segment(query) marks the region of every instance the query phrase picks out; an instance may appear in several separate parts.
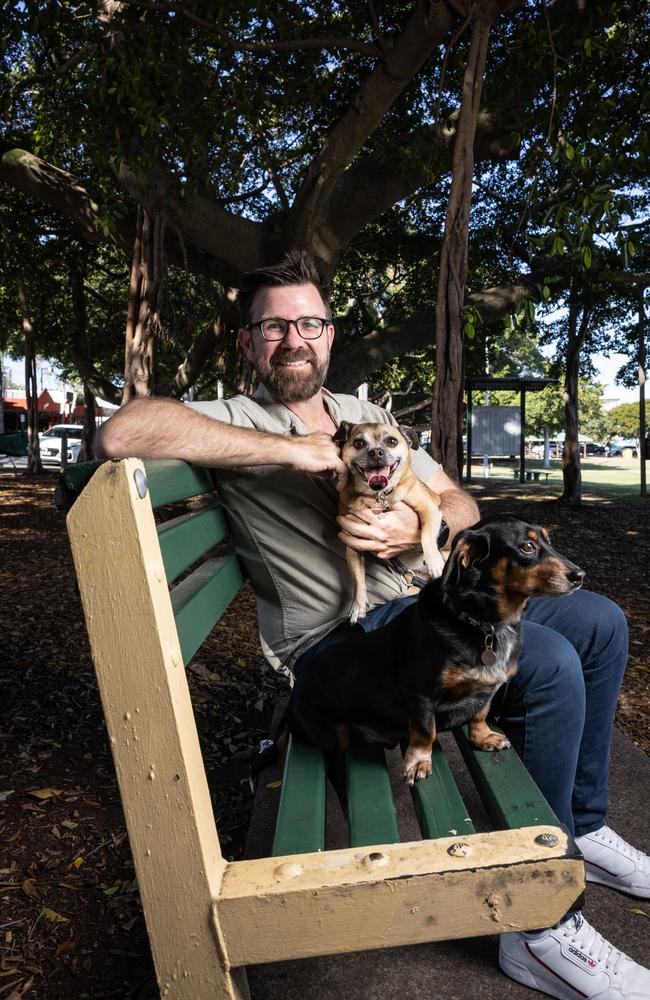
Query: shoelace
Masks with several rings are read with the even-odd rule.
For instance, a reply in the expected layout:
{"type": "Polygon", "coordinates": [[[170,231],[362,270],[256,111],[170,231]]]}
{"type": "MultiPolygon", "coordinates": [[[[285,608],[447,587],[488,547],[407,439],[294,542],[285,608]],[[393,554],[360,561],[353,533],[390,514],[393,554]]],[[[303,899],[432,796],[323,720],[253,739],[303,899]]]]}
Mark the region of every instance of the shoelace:
{"type": "Polygon", "coordinates": [[[615,976],[620,973],[620,967],[627,958],[625,954],[618,950],[609,942],[581,916],[576,915],[564,932],[566,937],[579,948],[596,961],[604,965],[605,969],[611,970],[615,976]]]}
{"type": "Polygon", "coordinates": [[[596,839],[604,843],[612,845],[615,849],[629,858],[638,866],[643,870],[647,870],[648,864],[648,857],[625,841],[609,827],[605,826],[595,834],[596,839]]]}

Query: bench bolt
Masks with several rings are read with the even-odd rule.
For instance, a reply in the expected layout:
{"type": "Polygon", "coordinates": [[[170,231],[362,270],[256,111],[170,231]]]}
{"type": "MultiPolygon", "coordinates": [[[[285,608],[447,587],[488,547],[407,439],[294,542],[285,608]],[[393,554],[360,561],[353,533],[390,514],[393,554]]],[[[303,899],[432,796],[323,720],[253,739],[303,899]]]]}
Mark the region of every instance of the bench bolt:
{"type": "Polygon", "coordinates": [[[138,495],[142,500],[146,497],[148,490],[147,478],[144,472],[140,469],[136,469],[134,472],[134,481],[138,495]]]}
{"type": "Polygon", "coordinates": [[[557,837],[552,834],[545,833],[539,835],[535,838],[535,842],[542,846],[549,847],[553,847],[557,845],[559,841],[557,837]]]}

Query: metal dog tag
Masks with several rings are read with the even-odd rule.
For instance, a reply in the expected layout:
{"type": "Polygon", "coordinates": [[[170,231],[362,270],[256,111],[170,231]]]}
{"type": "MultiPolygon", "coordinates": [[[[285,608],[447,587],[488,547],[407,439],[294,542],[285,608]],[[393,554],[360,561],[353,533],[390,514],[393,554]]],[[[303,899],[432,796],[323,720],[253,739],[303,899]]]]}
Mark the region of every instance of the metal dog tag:
{"type": "Polygon", "coordinates": [[[497,657],[492,648],[486,647],[481,654],[481,661],[485,666],[490,667],[494,666],[497,661],[497,657]]]}

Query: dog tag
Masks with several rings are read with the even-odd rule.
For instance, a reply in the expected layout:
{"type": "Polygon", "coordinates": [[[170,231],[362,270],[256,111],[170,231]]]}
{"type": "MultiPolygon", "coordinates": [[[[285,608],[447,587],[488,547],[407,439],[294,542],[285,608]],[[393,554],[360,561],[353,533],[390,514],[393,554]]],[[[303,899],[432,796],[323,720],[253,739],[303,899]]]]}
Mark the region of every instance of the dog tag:
{"type": "Polygon", "coordinates": [[[481,661],[485,666],[490,667],[494,666],[497,661],[497,657],[492,648],[486,647],[481,654],[481,661]]]}

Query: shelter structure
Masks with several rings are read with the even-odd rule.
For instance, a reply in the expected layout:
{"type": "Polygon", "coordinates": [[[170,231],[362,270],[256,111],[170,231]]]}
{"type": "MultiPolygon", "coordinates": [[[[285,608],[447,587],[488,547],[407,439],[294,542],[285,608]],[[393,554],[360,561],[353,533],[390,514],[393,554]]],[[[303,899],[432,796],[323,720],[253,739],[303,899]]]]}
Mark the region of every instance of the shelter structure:
{"type": "Polygon", "coordinates": [[[555,380],[546,378],[521,377],[513,376],[495,377],[487,376],[467,376],[465,380],[465,387],[467,394],[467,464],[466,481],[470,481],[472,477],[471,470],[472,448],[472,391],[494,391],[501,390],[518,392],[520,396],[520,429],[519,452],[519,481],[523,483],[525,479],[525,439],[524,434],[526,393],[540,391],[549,385],[554,384],[555,380]]]}

